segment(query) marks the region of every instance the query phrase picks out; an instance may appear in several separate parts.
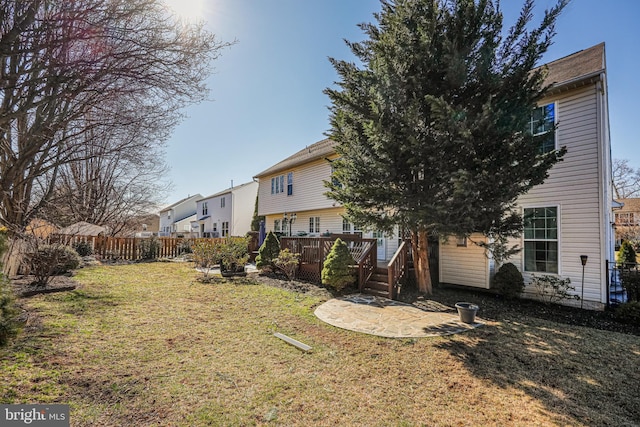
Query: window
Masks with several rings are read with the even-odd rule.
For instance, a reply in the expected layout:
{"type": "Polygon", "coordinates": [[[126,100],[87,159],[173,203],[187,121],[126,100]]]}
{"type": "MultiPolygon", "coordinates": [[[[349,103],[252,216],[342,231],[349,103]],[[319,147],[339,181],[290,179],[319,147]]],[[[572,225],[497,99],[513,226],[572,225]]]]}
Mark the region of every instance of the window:
{"type": "Polygon", "coordinates": [[[465,236],[457,236],[456,239],[456,246],[459,247],[467,247],[467,237],[465,236]]]}
{"type": "Polygon", "coordinates": [[[551,103],[537,108],[532,112],[530,123],[530,130],[532,135],[541,137],[540,152],[545,153],[555,150],[556,146],[555,139],[555,132],[554,128],[555,122],[555,104],[551,103]]]}
{"type": "Polygon", "coordinates": [[[320,231],[320,217],[310,217],[309,220],[309,233],[319,233],[320,231]]]}
{"type": "Polygon", "coordinates": [[[345,218],[343,218],[342,229],[343,234],[350,234],[351,232],[351,223],[345,218]]]}
{"type": "Polygon", "coordinates": [[[229,222],[222,222],[221,229],[222,237],[227,237],[229,234],[229,222]]]}
{"type": "Polygon", "coordinates": [[[220,200],[220,207],[223,208],[225,207],[225,197],[222,197],[220,200]]]}
{"type": "Polygon", "coordinates": [[[215,232],[217,232],[217,223],[213,223],[212,231],[215,232]]]}
{"type": "MultiPolygon", "coordinates": [[[[285,191],[284,179],[284,175],[282,175],[275,177],[271,178],[271,194],[277,194],[284,193],[285,191]]],[[[291,196],[293,189],[293,175],[294,174],[290,173],[291,177],[290,179],[291,189],[291,196]]],[[[288,176],[288,180],[289,182],[289,178],[288,176]]]]}
{"type": "Polygon", "coordinates": [[[287,175],[287,194],[288,196],[293,195],[293,172],[289,172],[287,175]]]}
{"type": "Polygon", "coordinates": [[[558,273],[558,207],[545,207],[543,208],[534,208],[524,209],[524,247],[525,271],[534,272],[558,273]]]}
{"type": "Polygon", "coordinates": [[[615,213],[615,224],[619,226],[635,226],[640,224],[640,215],[636,216],[634,212],[621,212],[619,213],[615,213]]]}
{"type": "Polygon", "coordinates": [[[208,207],[207,202],[203,202],[202,205],[202,214],[203,216],[208,214],[208,207]]]}
{"type": "Polygon", "coordinates": [[[171,215],[170,211],[167,215],[167,218],[170,219],[171,219],[171,215]]]}
{"type": "Polygon", "coordinates": [[[279,219],[275,219],[274,222],[274,232],[280,232],[282,231],[281,226],[281,220],[279,219]]]}

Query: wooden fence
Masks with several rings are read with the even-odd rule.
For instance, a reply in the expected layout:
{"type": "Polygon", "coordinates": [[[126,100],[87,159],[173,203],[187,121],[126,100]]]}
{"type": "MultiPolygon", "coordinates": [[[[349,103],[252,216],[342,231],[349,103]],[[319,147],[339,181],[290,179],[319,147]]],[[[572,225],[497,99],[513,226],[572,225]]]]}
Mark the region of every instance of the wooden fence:
{"type": "Polygon", "coordinates": [[[97,256],[103,259],[120,260],[127,260],[134,261],[147,258],[171,258],[176,257],[188,251],[193,244],[201,240],[216,241],[225,240],[222,238],[173,238],[169,237],[147,238],[130,238],[99,236],[82,236],[54,235],[50,237],[51,243],[62,243],[70,246],[74,246],[81,242],[86,242],[92,249],[93,255],[97,256]]]}

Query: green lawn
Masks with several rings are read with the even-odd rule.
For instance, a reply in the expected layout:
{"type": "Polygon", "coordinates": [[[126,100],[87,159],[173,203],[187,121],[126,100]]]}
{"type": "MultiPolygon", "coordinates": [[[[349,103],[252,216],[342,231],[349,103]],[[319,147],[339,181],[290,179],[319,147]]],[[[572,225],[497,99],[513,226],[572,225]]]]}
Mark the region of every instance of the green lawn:
{"type": "Polygon", "coordinates": [[[30,313],[28,324],[15,344],[0,354],[0,400],[4,403],[70,403],[73,426],[218,425],[293,425],[308,426],[360,425],[375,426],[452,425],[640,425],[640,337],[573,326],[524,317],[494,321],[479,329],[449,337],[417,339],[386,339],[338,329],[318,321],[312,311],[323,299],[244,281],[205,285],[195,281],[195,272],[185,263],[152,263],[121,266],[105,266],[81,270],[76,279],[83,285],[74,292],[36,296],[22,301],[30,313]],[[304,353],[272,336],[276,330],[313,346],[312,353],[304,353]]]}

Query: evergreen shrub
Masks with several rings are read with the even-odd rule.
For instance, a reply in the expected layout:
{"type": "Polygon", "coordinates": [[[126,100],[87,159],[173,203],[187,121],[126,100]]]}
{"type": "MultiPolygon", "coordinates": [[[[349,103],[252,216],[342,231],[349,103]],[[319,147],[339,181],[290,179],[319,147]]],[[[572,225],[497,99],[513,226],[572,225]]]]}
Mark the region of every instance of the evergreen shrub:
{"type": "Polygon", "coordinates": [[[354,282],[355,278],[350,266],[354,264],[354,261],[345,242],[338,238],[332,247],[325,261],[321,274],[322,283],[338,291],[342,290],[346,286],[354,282]]]}
{"type": "MultiPolygon", "coordinates": [[[[5,346],[11,338],[17,334],[18,329],[18,325],[16,321],[17,311],[14,304],[13,294],[7,280],[5,278],[2,274],[2,265],[0,262],[0,347],[5,346]]],[[[0,226],[0,261],[6,249],[6,229],[0,226]]]]}
{"type": "Polygon", "coordinates": [[[624,241],[621,245],[617,257],[617,263],[625,267],[634,267],[636,264],[636,254],[632,244],[628,241],[624,241]]]}
{"type": "Polygon", "coordinates": [[[504,263],[496,273],[493,280],[493,288],[501,295],[506,298],[510,299],[518,297],[524,291],[524,280],[521,273],[513,263],[504,263]]]}
{"type": "Polygon", "coordinates": [[[640,302],[636,301],[622,304],[616,308],[614,314],[617,319],[623,322],[638,325],[640,325],[640,302]]]}
{"type": "Polygon", "coordinates": [[[258,253],[256,257],[256,267],[262,270],[269,269],[274,270],[276,267],[274,260],[279,257],[280,251],[280,243],[276,235],[271,231],[267,235],[263,243],[260,247],[258,253]]]}

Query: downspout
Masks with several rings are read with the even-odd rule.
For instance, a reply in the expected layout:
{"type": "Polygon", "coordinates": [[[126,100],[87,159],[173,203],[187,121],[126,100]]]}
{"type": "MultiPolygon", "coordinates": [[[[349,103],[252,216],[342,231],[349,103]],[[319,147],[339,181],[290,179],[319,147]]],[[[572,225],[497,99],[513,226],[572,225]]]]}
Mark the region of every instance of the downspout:
{"type": "Polygon", "coordinates": [[[607,122],[604,91],[605,91],[604,85],[605,77],[604,73],[600,73],[599,79],[596,83],[596,108],[598,144],[598,166],[600,193],[599,209],[600,219],[600,246],[601,250],[600,259],[600,282],[605,284],[600,286],[601,296],[601,303],[607,303],[607,297],[606,280],[608,272],[606,267],[607,261],[610,255],[609,245],[611,224],[610,219],[610,215],[607,211],[610,207],[610,203],[608,199],[612,196],[608,190],[608,179],[610,168],[610,153],[607,153],[606,146],[606,124],[607,122]]]}

